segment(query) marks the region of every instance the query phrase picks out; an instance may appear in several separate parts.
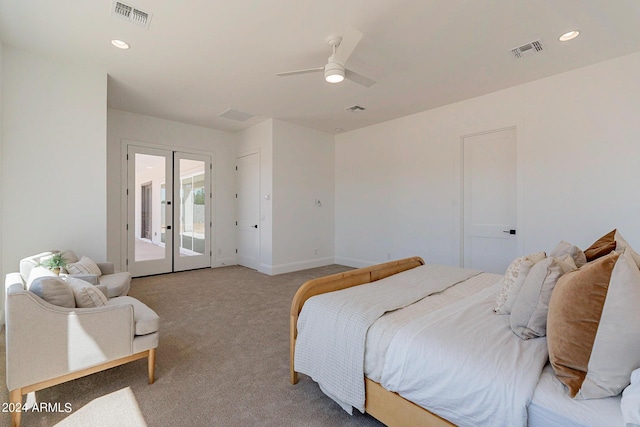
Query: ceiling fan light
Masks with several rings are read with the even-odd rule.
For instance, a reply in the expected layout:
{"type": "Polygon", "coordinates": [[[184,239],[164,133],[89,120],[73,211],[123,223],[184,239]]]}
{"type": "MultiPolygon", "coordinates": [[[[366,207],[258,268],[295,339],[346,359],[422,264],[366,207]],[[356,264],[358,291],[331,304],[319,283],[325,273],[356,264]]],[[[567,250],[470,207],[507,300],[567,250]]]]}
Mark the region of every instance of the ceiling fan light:
{"type": "Polygon", "coordinates": [[[343,81],[345,77],[345,72],[344,67],[334,63],[330,63],[325,66],[325,80],[329,83],[339,83],[343,81]]]}

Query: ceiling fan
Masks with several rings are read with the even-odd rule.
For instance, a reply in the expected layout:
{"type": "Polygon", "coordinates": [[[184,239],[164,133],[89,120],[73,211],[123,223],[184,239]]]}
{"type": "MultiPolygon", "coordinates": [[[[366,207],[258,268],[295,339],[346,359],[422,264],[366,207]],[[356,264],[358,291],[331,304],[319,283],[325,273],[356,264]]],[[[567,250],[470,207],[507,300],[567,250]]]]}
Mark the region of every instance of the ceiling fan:
{"type": "Polygon", "coordinates": [[[330,83],[337,83],[342,82],[345,78],[366,87],[371,87],[376,81],[346,68],[345,64],[362,38],[363,34],[359,31],[349,27],[343,37],[337,36],[328,37],[327,44],[333,48],[333,54],[329,57],[326,65],[322,67],[292,71],[277,73],[278,76],[287,76],[324,71],[325,80],[330,83]]]}

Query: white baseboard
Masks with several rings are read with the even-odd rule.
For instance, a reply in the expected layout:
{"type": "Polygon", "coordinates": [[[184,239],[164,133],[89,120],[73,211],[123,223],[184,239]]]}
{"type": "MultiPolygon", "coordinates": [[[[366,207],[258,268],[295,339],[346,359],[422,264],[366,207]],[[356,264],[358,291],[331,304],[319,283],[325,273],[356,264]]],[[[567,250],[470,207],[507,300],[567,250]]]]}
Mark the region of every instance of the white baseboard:
{"type": "Polygon", "coordinates": [[[355,259],[340,257],[335,257],[335,264],[337,264],[355,268],[359,268],[368,267],[379,263],[373,262],[363,260],[355,259]]]}
{"type": "Polygon", "coordinates": [[[332,257],[327,257],[325,258],[315,259],[276,265],[272,265],[260,264],[258,270],[259,272],[270,275],[277,275],[291,272],[324,266],[334,264],[336,260],[332,257]]]}
{"type": "Polygon", "coordinates": [[[235,257],[231,257],[233,258],[223,258],[214,260],[212,264],[212,268],[228,266],[233,265],[237,265],[237,262],[235,257]]]}

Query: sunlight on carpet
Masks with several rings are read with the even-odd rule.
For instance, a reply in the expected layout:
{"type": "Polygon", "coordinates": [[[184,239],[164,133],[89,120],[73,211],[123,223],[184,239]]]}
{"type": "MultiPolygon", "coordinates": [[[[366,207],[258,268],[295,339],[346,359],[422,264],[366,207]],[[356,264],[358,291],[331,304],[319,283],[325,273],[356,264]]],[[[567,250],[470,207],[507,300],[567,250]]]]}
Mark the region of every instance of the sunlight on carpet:
{"type": "Polygon", "coordinates": [[[127,387],[99,398],[93,400],[81,408],[73,410],[72,414],[62,421],[55,425],[60,427],[84,425],[84,426],[101,427],[111,427],[116,425],[120,427],[146,427],[147,425],[142,415],[136,399],[131,389],[127,387]]]}

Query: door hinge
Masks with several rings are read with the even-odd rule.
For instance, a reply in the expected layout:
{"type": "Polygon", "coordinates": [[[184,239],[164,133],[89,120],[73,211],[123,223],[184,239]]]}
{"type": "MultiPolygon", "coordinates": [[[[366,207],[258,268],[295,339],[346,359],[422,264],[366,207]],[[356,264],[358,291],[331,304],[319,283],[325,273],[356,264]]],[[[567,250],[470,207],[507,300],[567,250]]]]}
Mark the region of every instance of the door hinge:
{"type": "Polygon", "coordinates": [[[237,220],[235,223],[236,227],[238,224],[237,220]]]}
{"type": "Polygon", "coordinates": [[[212,223],[210,220],[210,228],[212,228],[212,223]]]}
{"type": "Polygon", "coordinates": [[[238,252],[237,248],[235,251],[236,255],[238,252]]]}
{"type": "Polygon", "coordinates": [[[210,170],[212,170],[212,163],[210,163],[210,170]]]}
{"type": "Polygon", "coordinates": [[[129,265],[129,261],[127,257],[126,262],[127,267],[129,265]]]}
{"type": "Polygon", "coordinates": [[[212,251],[210,251],[210,258],[212,255],[212,251]]]}
{"type": "Polygon", "coordinates": [[[127,187],[126,192],[127,197],[129,195],[129,191],[127,187]]]}
{"type": "Polygon", "coordinates": [[[129,156],[127,153],[126,155],[126,159],[128,162],[129,158],[129,156]]]}
{"type": "Polygon", "coordinates": [[[239,197],[238,196],[237,192],[235,195],[235,198],[239,197]]]}
{"type": "Polygon", "coordinates": [[[128,232],[129,227],[128,229],[128,224],[126,224],[126,229],[128,232]]]}
{"type": "Polygon", "coordinates": [[[235,170],[237,171],[238,170],[238,166],[235,166],[235,170]]]}

